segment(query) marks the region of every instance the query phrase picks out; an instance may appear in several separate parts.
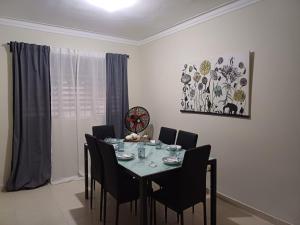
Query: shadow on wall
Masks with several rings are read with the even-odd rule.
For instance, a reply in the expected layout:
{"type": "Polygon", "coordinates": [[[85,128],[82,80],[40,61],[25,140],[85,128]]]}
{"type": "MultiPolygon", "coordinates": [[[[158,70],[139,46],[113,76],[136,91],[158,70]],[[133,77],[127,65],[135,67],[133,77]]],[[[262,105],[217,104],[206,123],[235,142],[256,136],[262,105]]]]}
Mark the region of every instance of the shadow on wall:
{"type": "Polygon", "coordinates": [[[13,85],[12,64],[12,59],[9,47],[6,43],[4,47],[5,47],[7,54],[7,61],[8,81],[8,86],[7,91],[8,89],[7,97],[8,95],[8,104],[7,108],[8,112],[8,134],[6,143],[4,172],[3,179],[2,184],[3,182],[3,190],[5,190],[5,186],[8,178],[10,174],[11,167],[12,149],[12,145],[13,125],[13,85]]]}

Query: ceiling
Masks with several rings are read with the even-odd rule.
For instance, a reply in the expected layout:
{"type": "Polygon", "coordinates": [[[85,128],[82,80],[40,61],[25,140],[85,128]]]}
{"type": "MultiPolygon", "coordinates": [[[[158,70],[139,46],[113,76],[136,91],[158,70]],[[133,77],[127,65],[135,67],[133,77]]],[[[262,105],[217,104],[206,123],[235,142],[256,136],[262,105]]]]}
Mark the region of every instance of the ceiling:
{"type": "Polygon", "coordinates": [[[204,13],[224,5],[234,2],[234,0],[139,0],[137,4],[130,8],[110,13],[91,5],[85,0],[0,0],[0,17],[19,20],[36,23],[84,31],[121,38],[139,41],[154,35],[197,16],[204,13]]]}

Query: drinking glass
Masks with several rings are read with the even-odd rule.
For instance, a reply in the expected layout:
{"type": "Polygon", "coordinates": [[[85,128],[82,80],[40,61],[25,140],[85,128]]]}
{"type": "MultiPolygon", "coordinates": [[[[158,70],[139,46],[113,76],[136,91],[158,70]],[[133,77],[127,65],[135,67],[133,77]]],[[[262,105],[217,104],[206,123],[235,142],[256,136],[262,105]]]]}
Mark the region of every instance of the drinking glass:
{"type": "Polygon", "coordinates": [[[138,158],[143,159],[145,158],[145,148],[144,143],[140,142],[142,143],[138,143],[138,158]]]}
{"type": "Polygon", "coordinates": [[[171,146],[173,147],[169,146],[169,156],[172,157],[176,157],[176,154],[177,148],[173,146],[171,146]]]}
{"type": "Polygon", "coordinates": [[[157,149],[161,149],[161,144],[162,144],[160,140],[157,140],[156,150],[157,149]]]}
{"type": "Polygon", "coordinates": [[[118,150],[119,152],[123,152],[124,150],[124,142],[122,140],[118,142],[118,150]]]}

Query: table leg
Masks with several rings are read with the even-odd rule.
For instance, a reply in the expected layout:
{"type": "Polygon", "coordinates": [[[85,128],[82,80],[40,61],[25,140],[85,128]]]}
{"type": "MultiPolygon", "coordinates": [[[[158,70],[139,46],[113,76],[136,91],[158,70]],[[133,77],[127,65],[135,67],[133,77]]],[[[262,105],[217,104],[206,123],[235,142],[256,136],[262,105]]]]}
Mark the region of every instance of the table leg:
{"type": "Polygon", "coordinates": [[[87,144],[84,144],[84,165],[85,181],[85,199],[88,199],[88,148],[87,144]]]}
{"type": "Polygon", "coordinates": [[[140,211],[140,225],[147,225],[148,221],[147,212],[147,179],[143,178],[140,178],[140,204],[141,202],[140,211]]]}
{"type": "Polygon", "coordinates": [[[216,196],[217,192],[216,190],[217,180],[217,161],[216,159],[212,159],[210,162],[211,167],[210,180],[210,191],[211,215],[211,225],[215,225],[217,224],[216,222],[217,198],[216,199],[217,195],[216,196]]]}

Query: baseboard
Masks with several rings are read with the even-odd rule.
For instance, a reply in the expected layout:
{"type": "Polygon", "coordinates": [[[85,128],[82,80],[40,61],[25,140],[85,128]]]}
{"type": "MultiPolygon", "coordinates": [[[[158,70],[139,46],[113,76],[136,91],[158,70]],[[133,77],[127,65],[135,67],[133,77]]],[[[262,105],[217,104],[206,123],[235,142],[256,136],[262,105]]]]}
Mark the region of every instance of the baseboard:
{"type": "Polygon", "coordinates": [[[255,208],[239,201],[223,194],[219,192],[217,193],[217,197],[223,200],[224,201],[236,206],[245,210],[249,212],[254,215],[266,220],[275,225],[293,225],[293,224],[273,216],[269,214],[255,208]]]}
{"type": "MultiPolygon", "coordinates": [[[[69,177],[55,180],[51,180],[51,182],[50,183],[55,185],[58,184],[64,183],[68,182],[81,180],[85,178],[81,176],[71,176],[73,177],[69,177]]],[[[5,186],[2,184],[0,184],[0,190],[3,192],[5,192],[5,186]]]]}
{"type": "Polygon", "coordinates": [[[80,180],[84,179],[84,177],[77,176],[73,176],[71,177],[63,178],[55,180],[51,180],[51,184],[55,184],[54,185],[68,182],[80,180]]]}

